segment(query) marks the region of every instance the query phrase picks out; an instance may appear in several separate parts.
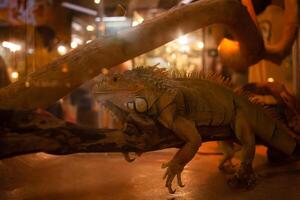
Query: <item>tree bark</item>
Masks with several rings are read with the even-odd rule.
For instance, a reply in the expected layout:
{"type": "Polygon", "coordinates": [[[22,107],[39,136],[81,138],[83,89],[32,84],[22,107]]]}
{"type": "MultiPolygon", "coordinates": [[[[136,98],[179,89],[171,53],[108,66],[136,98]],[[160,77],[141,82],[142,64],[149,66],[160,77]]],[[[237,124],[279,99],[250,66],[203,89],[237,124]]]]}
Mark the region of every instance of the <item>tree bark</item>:
{"type": "MultiPolygon", "coordinates": [[[[84,127],[64,122],[49,115],[31,112],[0,111],[1,122],[0,135],[0,159],[31,153],[42,152],[58,155],[64,155],[77,153],[102,152],[144,152],[158,150],[168,148],[177,148],[182,146],[185,142],[174,136],[176,135],[156,122],[153,126],[129,124],[124,130],[102,129],[96,129],[84,127]]],[[[229,127],[199,127],[199,132],[202,136],[204,141],[213,141],[233,138],[229,127]]]]}

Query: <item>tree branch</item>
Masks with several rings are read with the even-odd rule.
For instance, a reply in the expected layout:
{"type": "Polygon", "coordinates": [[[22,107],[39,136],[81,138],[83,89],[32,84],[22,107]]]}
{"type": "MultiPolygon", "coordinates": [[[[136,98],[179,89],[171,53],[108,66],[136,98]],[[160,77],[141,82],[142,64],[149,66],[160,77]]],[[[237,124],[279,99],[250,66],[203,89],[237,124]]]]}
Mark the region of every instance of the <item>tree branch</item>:
{"type": "Polygon", "coordinates": [[[193,31],[211,24],[222,23],[228,25],[239,43],[239,53],[237,53],[234,60],[224,61],[227,66],[242,64],[244,66],[248,66],[257,62],[261,57],[264,47],[262,38],[260,33],[251,19],[245,7],[241,4],[239,0],[204,0],[174,9],[160,15],[159,16],[140,25],[121,32],[114,36],[101,38],[72,51],[66,55],[42,67],[27,77],[0,90],[0,108],[5,109],[25,110],[39,108],[45,108],[52,104],[85,82],[91,79],[99,74],[102,68],[110,68],[123,62],[154,49],[175,39],[179,36],[193,31]]]}
{"type": "MultiPolygon", "coordinates": [[[[122,130],[102,129],[96,129],[88,128],[64,122],[49,115],[28,112],[2,111],[0,113],[1,120],[0,139],[0,159],[31,153],[42,152],[58,155],[64,155],[76,153],[101,152],[144,152],[158,150],[168,148],[177,148],[183,145],[183,141],[176,137],[174,133],[165,128],[158,123],[151,127],[140,125],[128,124],[126,129],[122,130]],[[6,119],[1,118],[5,115],[6,119]]],[[[231,132],[229,127],[201,127],[199,129],[204,141],[212,141],[228,139],[232,137],[231,132]]]]}

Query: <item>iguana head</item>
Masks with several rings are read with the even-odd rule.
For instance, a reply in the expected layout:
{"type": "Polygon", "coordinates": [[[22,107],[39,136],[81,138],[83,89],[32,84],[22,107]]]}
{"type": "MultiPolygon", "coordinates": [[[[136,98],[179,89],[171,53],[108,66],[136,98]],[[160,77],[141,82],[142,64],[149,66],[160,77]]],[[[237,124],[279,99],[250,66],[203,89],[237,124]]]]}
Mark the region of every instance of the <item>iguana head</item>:
{"type": "MultiPolygon", "coordinates": [[[[156,99],[166,90],[173,87],[169,87],[172,81],[169,77],[167,70],[154,67],[139,67],[132,70],[128,70],[121,74],[115,74],[107,75],[103,76],[93,89],[94,95],[101,101],[109,100],[122,107],[126,103],[130,102],[136,103],[137,106],[141,105],[143,108],[146,104],[148,110],[148,105],[153,103],[154,99],[156,99]]],[[[126,106],[128,107],[128,103],[126,106]]]]}

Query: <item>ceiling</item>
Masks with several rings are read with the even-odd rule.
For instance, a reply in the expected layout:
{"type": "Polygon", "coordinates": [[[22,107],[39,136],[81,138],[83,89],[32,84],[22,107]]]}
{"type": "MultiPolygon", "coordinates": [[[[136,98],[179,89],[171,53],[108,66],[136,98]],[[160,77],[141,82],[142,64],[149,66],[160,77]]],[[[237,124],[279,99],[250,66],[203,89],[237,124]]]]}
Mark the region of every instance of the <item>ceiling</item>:
{"type": "MultiPolygon", "coordinates": [[[[180,0],[102,0],[105,8],[105,12],[107,16],[114,12],[118,5],[120,5],[126,9],[128,11],[137,10],[150,9],[155,8],[168,9],[172,7],[177,4],[180,0]]],[[[94,0],[66,0],[66,2],[74,3],[75,4],[88,8],[95,10],[97,10],[98,5],[94,3],[94,0]]]]}

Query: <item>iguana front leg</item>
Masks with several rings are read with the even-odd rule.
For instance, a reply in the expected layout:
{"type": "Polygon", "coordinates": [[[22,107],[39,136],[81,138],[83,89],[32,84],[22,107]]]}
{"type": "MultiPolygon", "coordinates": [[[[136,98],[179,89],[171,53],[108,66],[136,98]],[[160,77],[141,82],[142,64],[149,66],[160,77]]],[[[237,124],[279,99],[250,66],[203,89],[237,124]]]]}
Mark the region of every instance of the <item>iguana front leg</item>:
{"type": "Polygon", "coordinates": [[[167,164],[163,164],[163,168],[167,168],[166,172],[164,176],[164,180],[166,177],[166,186],[169,190],[170,193],[175,193],[175,190],[172,189],[172,182],[177,175],[178,182],[179,186],[183,187],[181,179],[181,174],[186,164],[193,158],[201,144],[202,139],[196,128],[195,123],[192,121],[180,116],[170,116],[171,112],[174,109],[171,107],[164,111],[164,112],[161,116],[161,121],[163,120],[164,124],[167,124],[168,127],[171,128],[174,133],[181,139],[185,141],[185,144],[175,155],[167,164]]]}

